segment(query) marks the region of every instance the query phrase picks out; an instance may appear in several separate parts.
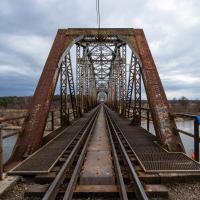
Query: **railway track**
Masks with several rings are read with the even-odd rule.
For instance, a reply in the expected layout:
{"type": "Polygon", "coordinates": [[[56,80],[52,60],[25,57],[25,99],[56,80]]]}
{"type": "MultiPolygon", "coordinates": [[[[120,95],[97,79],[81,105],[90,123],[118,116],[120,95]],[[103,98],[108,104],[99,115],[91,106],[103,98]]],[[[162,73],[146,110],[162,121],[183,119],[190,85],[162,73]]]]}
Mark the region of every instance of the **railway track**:
{"type": "Polygon", "coordinates": [[[128,193],[123,176],[122,170],[127,170],[131,179],[130,185],[133,189],[134,190],[136,199],[141,200],[147,200],[148,198],[143,186],[140,180],[139,179],[137,174],[133,166],[130,158],[134,155],[130,155],[131,151],[128,151],[129,149],[124,148],[128,146],[127,142],[122,132],[114,121],[111,117],[108,110],[104,107],[106,115],[106,121],[108,129],[109,135],[110,140],[112,148],[113,158],[115,166],[115,171],[116,169],[117,173],[118,186],[119,190],[121,199],[128,199],[128,193]],[[120,166],[119,155],[121,155],[123,162],[122,166],[120,166]],[[130,152],[128,156],[127,152],[130,152]]]}
{"type": "MultiPolygon", "coordinates": [[[[104,107],[106,123],[110,142],[111,145],[112,157],[114,165],[114,169],[116,176],[117,182],[117,186],[120,199],[127,200],[125,199],[130,199],[130,190],[135,192],[133,193],[135,194],[134,198],[141,200],[147,200],[148,198],[142,185],[132,165],[129,157],[124,146],[124,142],[125,140],[122,134],[119,130],[117,126],[113,121],[113,120],[109,114],[108,110],[104,107]],[[130,178],[129,182],[130,182],[128,187],[125,183],[125,178],[123,177],[124,171],[128,171],[130,178]]],[[[75,188],[78,183],[77,181],[80,175],[81,169],[86,156],[87,148],[93,132],[98,116],[98,111],[94,115],[87,126],[83,131],[82,137],[73,149],[71,153],[58,173],[54,180],[50,185],[48,189],[42,199],[45,200],[61,199],[66,200],[72,199],[74,194],[75,188]],[[73,170],[69,170],[70,164],[73,164],[74,168],[73,170]],[[64,181],[68,178],[66,177],[70,177],[69,181],[64,181]]]]}
{"type": "Polygon", "coordinates": [[[78,174],[80,170],[81,164],[83,163],[89,141],[93,130],[95,126],[95,123],[97,119],[99,111],[99,107],[91,118],[89,122],[81,131],[81,136],[76,144],[68,157],[59,171],[53,182],[50,185],[43,198],[41,199],[46,200],[52,200],[57,198],[59,194],[60,189],[64,186],[64,182],[66,178],[70,176],[71,177],[69,182],[66,188],[66,192],[64,194],[63,199],[71,199],[73,194],[73,188],[78,176],[78,174]],[[76,164],[74,170],[69,170],[70,166],[74,166],[75,162],[76,164]],[[78,156],[78,159],[77,164],[76,162],[78,156]]]}
{"type": "MultiPolygon", "coordinates": [[[[81,174],[83,169],[84,161],[87,160],[86,156],[88,152],[88,146],[91,141],[92,136],[98,119],[99,113],[102,108],[100,105],[92,115],[80,132],[69,146],[68,153],[63,154],[62,157],[63,163],[58,169],[56,174],[51,182],[44,186],[42,192],[40,189],[39,196],[44,200],[49,200],[60,199],[67,200],[77,198],[85,199],[93,197],[93,199],[101,197],[105,198],[124,199],[122,200],[132,199],[145,200],[149,199],[147,195],[148,194],[138,176],[133,163],[135,156],[122,132],[114,120],[109,110],[106,106],[103,106],[105,122],[107,133],[109,139],[109,143],[114,173],[114,185],[100,185],[101,190],[96,190],[91,183],[88,188],[86,184],[86,190],[77,189],[80,185],[81,174]],[[106,192],[102,191],[105,190],[106,192]]],[[[34,192],[27,195],[28,196],[34,196],[34,192]]],[[[36,191],[36,197],[38,193],[36,191]]]]}

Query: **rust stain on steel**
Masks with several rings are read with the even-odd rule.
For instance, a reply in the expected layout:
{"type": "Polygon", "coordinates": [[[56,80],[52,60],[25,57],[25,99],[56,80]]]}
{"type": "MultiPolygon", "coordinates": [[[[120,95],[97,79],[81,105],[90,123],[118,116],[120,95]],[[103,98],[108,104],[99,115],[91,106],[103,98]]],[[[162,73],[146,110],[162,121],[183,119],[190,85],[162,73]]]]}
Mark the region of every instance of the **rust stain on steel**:
{"type": "Polygon", "coordinates": [[[65,32],[62,30],[58,30],[56,37],[53,44],[45,65],[38,84],[33,97],[32,97],[30,105],[28,111],[28,115],[25,119],[24,125],[23,126],[22,133],[19,137],[17,141],[12,155],[10,161],[15,160],[19,160],[23,159],[23,157],[32,153],[40,147],[42,142],[42,139],[46,123],[55,88],[58,77],[58,63],[63,53],[66,48],[72,41],[73,37],[68,36],[68,37],[65,36],[65,32]]]}
{"type": "Polygon", "coordinates": [[[66,33],[66,35],[70,35],[81,36],[79,35],[95,36],[99,35],[106,36],[115,36],[119,35],[124,36],[132,36],[134,35],[133,30],[132,28],[103,28],[99,29],[91,28],[68,28],[70,29],[65,29],[66,33]]]}
{"type": "Polygon", "coordinates": [[[176,126],[169,107],[158,73],[142,29],[114,29],[83,29],[80,28],[76,29],[59,29],[56,36],[42,73],[38,84],[28,110],[28,114],[25,120],[22,133],[19,137],[16,144],[10,161],[23,159],[23,157],[32,153],[40,147],[42,143],[42,139],[46,123],[58,77],[59,72],[58,63],[64,51],[74,39],[83,35],[88,36],[97,36],[100,34],[103,36],[118,36],[122,38],[124,37],[128,42],[137,52],[142,62],[142,69],[143,77],[150,105],[152,109],[153,120],[157,136],[164,145],[171,151],[184,151],[181,140],[176,130],[176,126]]]}
{"type": "Polygon", "coordinates": [[[137,47],[137,52],[141,60],[142,64],[142,69],[143,79],[147,94],[148,99],[151,109],[154,126],[155,126],[156,134],[162,144],[170,151],[183,151],[184,153],[184,148],[181,139],[177,130],[176,129],[176,125],[165,94],[157,69],[152,56],[146,39],[144,33],[142,29],[137,29],[139,30],[134,30],[135,35],[135,39],[137,47]]]}

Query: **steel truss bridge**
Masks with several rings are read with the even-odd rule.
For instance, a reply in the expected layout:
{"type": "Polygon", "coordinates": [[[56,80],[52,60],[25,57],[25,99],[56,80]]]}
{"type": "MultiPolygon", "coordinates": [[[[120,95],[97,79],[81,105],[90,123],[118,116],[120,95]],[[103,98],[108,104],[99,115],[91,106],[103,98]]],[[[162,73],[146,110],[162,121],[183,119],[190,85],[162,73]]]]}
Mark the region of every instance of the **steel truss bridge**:
{"type": "MultiPolygon", "coordinates": [[[[115,28],[111,29],[96,29],[75,28],[71,29],[59,29],[54,41],[30,105],[24,123],[23,129],[17,141],[11,157],[8,163],[19,162],[9,173],[14,174],[34,174],[40,181],[42,173],[51,174],[55,166],[59,165],[59,170],[54,177],[48,189],[43,189],[43,199],[56,199],[63,181],[70,178],[62,199],[71,199],[74,194],[91,194],[94,188],[95,194],[118,193],[121,199],[129,199],[130,194],[135,193],[136,199],[148,199],[149,195],[148,190],[154,192],[165,196],[167,192],[161,186],[157,187],[145,186],[147,178],[146,173],[151,173],[147,175],[155,182],[155,174],[151,177],[152,173],[166,172],[170,180],[170,172],[182,173],[176,176],[189,177],[196,173],[196,178],[200,177],[200,165],[185,155],[185,151],[175,123],[174,116],[170,108],[168,101],[146,39],[142,29],[133,29],[129,28],[119,29],[115,28]],[[106,149],[107,139],[111,148],[104,157],[112,158],[114,165],[114,172],[110,168],[111,177],[116,177],[118,183],[108,182],[103,186],[108,185],[108,191],[99,186],[90,187],[92,181],[87,177],[89,172],[81,171],[81,166],[85,166],[92,171],[95,167],[94,160],[99,154],[90,157],[89,149],[100,145],[99,153],[106,149]],[[43,137],[45,128],[57,85],[60,90],[60,128],[56,130],[57,136],[48,143],[43,146],[43,137]],[[142,83],[143,83],[156,135],[154,136],[141,127],[141,117],[142,109],[141,105],[142,83]],[[140,174],[134,167],[136,162],[144,172],[143,182],[140,174]],[[65,176],[70,165],[74,165],[74,169],[69,176],[65,176]],[[133,182],[133,189],[127,189],[127,182],[130,178],[133,182]],[[98,138],[101,133],[108,132],[108,136],[102,135],[96,144],[94,137],[98,138]],[[124,167],[128,171],[129,177],[124,177],[124,167]],[[91,140],[96,146],[90,148],[91,140]],[[74,117],[69,117],[71,112],[74,117]],[[76,53],[72,53],[73,47],[76,53]],[[78,181],[79,185],[75,188],[78,181]],[[113,186],[118,185],[117,189],[113,186]],[[92,164],[88,161],[92,160],[92,164]]],[[[96,167],[104,169],[103,163],[96,167]]],[[[108,159],[105,165],[112,165],[108,159]]],[[[29,194],[37,193],[39,189],[35,191],[29,194]]]]}

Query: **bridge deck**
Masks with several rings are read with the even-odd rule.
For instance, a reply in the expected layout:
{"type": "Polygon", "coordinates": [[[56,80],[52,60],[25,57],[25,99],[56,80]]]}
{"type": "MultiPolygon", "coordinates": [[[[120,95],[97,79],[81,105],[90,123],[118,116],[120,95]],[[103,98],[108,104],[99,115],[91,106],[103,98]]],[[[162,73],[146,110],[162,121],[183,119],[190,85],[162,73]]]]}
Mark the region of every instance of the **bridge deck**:
{"type": "MultiPolygon", "coordinates": [[[[135,154],[139,162],[143,168],[147,172],[200,172],[200,164],[195,161],[191,159],[183,153],[172,153],[168,152],[158,145],[156,137],[149,133],[141,127],[134,127],[129,125],[130,121],[126,119],[122,118],[116,113],[114,111],[110,111],[111,114],[120,128],[123,132],[127,140],[135,154]]],[[[77,122],[63,130],[57,137],[48,143],[44,146],[38,151],[24,161],[19,165],[13,169],[10,173],[15,174],[27,174],[46,173],[50,171],[54,166],[68,146],[74,137],[75,137],[86,122],[93,111],[89,113],[84,115],[81,119],[77,120],[77,122]]]]}
{"type": "Polygon", "coordinates": [[[159,146],[157,142],[157,138],[153,135],[147,132],[144,128],[140,127],[134,127],[129,125],[130,121],[126,119],[122,118],[116,113],[112,110],[111,113],[116,122],[120,128],[123,132],[130,145],[132,149],[135,153],[137,158],[144,170],[144,171],[149,172],[185,172],[183,171],[190,172],[194,172],[200,171],[200,164],[190,158],[186,155],[182,153],[171,153],[165,150],[160,146],[159,146]]]}
{"type": "Polygon", "coordinates": [[[84,116],[78,120],[73,124],[69,126],[60,132],[56,137],[41,148],[9,172],[9,173],[14,174],[30,174],[43,173],[47,173],[51,170],[67,148],[72,140],[79,132],[86,122],[91,114],[94,112],[92,110],[91,112],[84,114],[84,116]]]}
{"type": "Polygon", "coordinates": [[[112,161],[110,144],[106,127],[105,115],[104,114],[103,108],[102,106],[95,126],[95,127],[94,131],[87,150],[87,155],[85,159],[85,161],[82,167],[82,171],[80,177],[80,185],[113,185],[115,184],[114,167],[112,161]]]}

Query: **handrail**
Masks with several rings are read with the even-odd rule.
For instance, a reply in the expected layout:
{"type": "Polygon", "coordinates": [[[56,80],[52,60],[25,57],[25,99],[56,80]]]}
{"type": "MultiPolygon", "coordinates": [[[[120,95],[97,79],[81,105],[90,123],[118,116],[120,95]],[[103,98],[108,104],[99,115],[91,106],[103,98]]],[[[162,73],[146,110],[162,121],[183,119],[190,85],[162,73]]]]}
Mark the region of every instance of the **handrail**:
{"type": "MultiPolygon", "coordinates": [[[[28,116],[26,115],[21,115],[23,116],[14,117],[2,119],[0,119],[0,123],[10,121],[20,119],[22,119],[28,116]]],[[[55,112],[53,113],[60,111],[57,109],[55,110],[50,110],[50,112],[48,113],[55,112]]]]}
{"type": "MultiPolygon", "coordinates": [[[[200,117],[197,115],[186,113],[173,113],[173,115],[175,118],[178,117],[185,118],[189,118],[193,120],[194,120],[194,134],[190,133],[180,129],[176,129],[178,132],[188,136],[194,138],[194,159],[199,162],[199,146],[200,140],[199,133],[200,117]]],[[[141,116],[142,118],[146,118],[147,120],[147,129],[149,133],[149,126],[150,118],[149,116],[151,108],[150,110],[150,108],[146,108],[142,107],[141,110],[145,110],[147,111],[146,114],[147,112],[147,117],[141,116]]]]}
{"type": "Polygon", "coordinates": [[[174,113],[175,117],[177,116],[189,118],[194,118],[192,119],[196,118],[197,115],[190,114],[184,113],[174,113]]]}
{"type": "MultiPolygon", "coordinates": [[[[52,119],[47,120],[47,123],[51,122],[51,129],[52,131],[55,130],[54,126],[55,116],[54,118],[54,113],[60,111],[58,109],[54,110],[50,110],[50,112],[48,113],[52,114],[48,116],[52,119]]],[[[23,118],[27,117],[27,115],[22,115],[24,116],[14,117],[3,119],[0,120],[0,125],[5,122],[12,121],[12,120],[25,119],[23,118]]],[[[15,132],[5,135],[2,136],[2,140],[3,139],[16,135],[21,133],[21,131],[16,131],[18,132],[15,132]]]]}
{"type": "Polygon", "coordinates": [[[4,135],[2,135],[2,139],[7,139],[5,138],[12,137],[13,136],[21,133],[21,131],[17,131],[19,132],[15,132],[4,135]]]}
{"type": "Polygon", "coordinates": [[[21,119],[25,118],[27,115],[23,115],[23,116],[16,117],[8,118],[0,120],[0,123],[14,120],[21,119]]]}
{"type": "Polygon", "coordinates": [[[2,180],[3,176],[3,155],[2,140],[2,130],[3,126],[4,125],[0,124],[0,180],[2,180]]]}
{"type": "Polygon", "coordinates": [[[149,108],[141,107],[141,110],[152,110],[149,108]]]}
{"type": "MultiPolygon", "coordinates": [[[[173,114],[175,117],[178,116],[189,118],[194,118],[192,119],[197,118],[195,117],[199,115],[196,115],[188,113],[178,113],[174,112],[173,114]]],[[[141,107],[141,111],[142,110],[150,111],[152,109],[150,108],[141,107]]]]}

